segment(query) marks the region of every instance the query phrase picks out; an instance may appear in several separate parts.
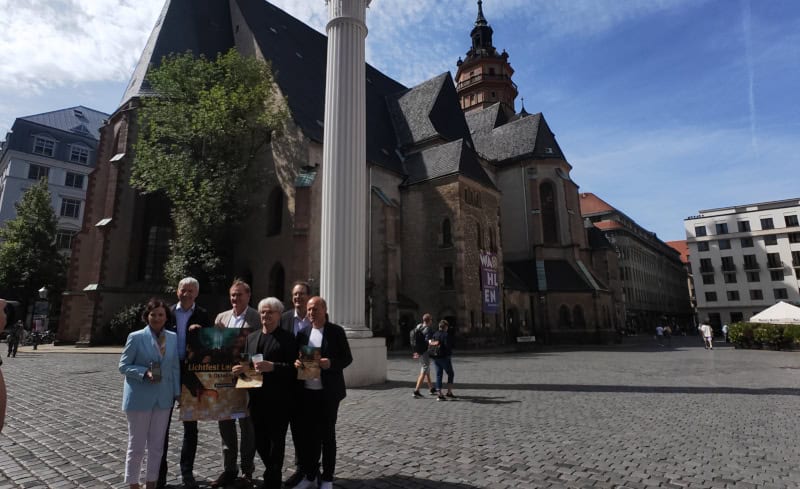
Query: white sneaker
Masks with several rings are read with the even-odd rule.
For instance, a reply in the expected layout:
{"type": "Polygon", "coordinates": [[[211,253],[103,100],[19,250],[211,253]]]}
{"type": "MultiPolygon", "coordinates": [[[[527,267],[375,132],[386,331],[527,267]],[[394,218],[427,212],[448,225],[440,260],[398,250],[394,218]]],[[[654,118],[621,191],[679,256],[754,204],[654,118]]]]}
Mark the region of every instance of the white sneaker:
{"type": "Polygon", "coordinates": [[[333,486],[332,481],[321,481],[321,486],[320,484],[319,489],[333,489],[333,486]]]}
{"type": "Polygon", "coordinates": [[[314,480],[310,480],[306,478],[303,478],[297,485],[292,488],[293,489],[311,489],[316,488],[316,481],[314,480]]]}

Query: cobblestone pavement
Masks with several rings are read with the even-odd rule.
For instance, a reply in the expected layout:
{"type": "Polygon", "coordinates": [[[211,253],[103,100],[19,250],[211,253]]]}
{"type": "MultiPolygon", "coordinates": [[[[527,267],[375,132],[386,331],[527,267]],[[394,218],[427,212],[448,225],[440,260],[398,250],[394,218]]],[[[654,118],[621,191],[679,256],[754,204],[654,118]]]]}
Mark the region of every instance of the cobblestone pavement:
{"type": "MultiPolygon", "coordinates": [[[[336,488],[682,488],[800,488],[799,424],[800,404],[800,353],[735,350],[720,344],[712,351],[705,351],[697,338],[676,338],[671,349],[648,343],[610,347],[540,350],[528,353],[456,354],[454,361],[457,400],[437,403],[434,397],[415,399],[410,395],[417,368],[410,356],[390,356],[387,385],[350,390],[340,409],[336,488]]],[[[118,353],[67,354],[43,349],[33,354],[28,346],[3,366],[9,390],[9,414],[0,442],[0,487],[122,487],[127,426],[120,405],[122,379],[116,368],[118,353]]],[[[222,471],[217,424],[201,422],[196,477],[210,481],[222,471]]],[[[173,421],[170,454],[170,483],[179,486],[177,466],[182,428],[173,421]]],[[[286,458],[291,463],[294,454],[289,440],[286,458]]]]}

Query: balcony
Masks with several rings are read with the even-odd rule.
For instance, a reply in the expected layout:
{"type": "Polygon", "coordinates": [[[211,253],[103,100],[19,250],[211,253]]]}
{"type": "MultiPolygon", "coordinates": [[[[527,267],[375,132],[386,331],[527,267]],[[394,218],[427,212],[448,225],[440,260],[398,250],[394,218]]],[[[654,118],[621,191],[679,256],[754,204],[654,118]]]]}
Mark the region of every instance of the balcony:
{"type": "Polygon", "coordinates": [[[700,269],[701,274],[712,274],[714,273],[714,269],[713,265],[709,265],[705,266],[701,266],[700,269]]]}
{"type": "Polygon", "coordinates": [[[754,263],[744,263],[743,268],[744,270],[749,271],[755,271],[760,270],[760,266],[758,262],[754,263]]]}
{"type": "Polygon", "coordinates": [[[735,272],[736,270],[736,265],[732,263],[723,263],[721,269],[724,272],[735,272]]]}
{"type": "Polygon", "coordinates": [[[776,260],[769,260],[767,264],[767,268],[770,269],[780,269],[784,268],[784,265],[782,261],[776,260]]]}
{"type": "MultiPolygon", "coordinates": [[[[476,84],[484,81],[488,81],[501,82],[510,81],[510,77],[506,75],[490,74],[477,74],[462,81],[457,84],[457,90],[461,90],[476,84]]],[[[516,92],[517,88],[516,83],[510,82],[516,92]]]]}

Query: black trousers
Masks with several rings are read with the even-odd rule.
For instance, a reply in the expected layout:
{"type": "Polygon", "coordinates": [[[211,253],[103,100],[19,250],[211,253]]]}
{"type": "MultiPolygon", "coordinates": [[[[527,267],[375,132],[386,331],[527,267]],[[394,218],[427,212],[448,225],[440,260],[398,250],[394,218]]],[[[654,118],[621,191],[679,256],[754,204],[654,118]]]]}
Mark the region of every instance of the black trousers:
{"type": "Polygon", "coordinates": [[[326,481],[333,481],[336,455],[336,436],[335,429],[338,413],[339,401],[331,399],[325,396],[323,390],[315,390],[303,389],[300,398],[302,418],[299,423],[301,428],[300,467],[308,479],[316,478],[320,467],[320,454],[322,467],[321,480],[326,481]]]}
{"type": "Polygon", "coordinates": [[[285,452],[285,443],[286,435],[289,424],[289,406],[282,405],[274,399],[270,402],[250,402],[250,417],[252,421],[255,437],[255,449],[265,466],[264,478],[264,489],[282,489],[282,475],[285,452]]]}
{"type": "MultiPolygon", "coordinates": [[[[198,426],[197,421],[185,421],[183,424],[184,433],[180,459],[181,478],[185,479],[189,476],[193,476],[193,469],[198,442],[198,426]]],[[[171,424],[172,410],[170,416],[164,442],[164,446],[157,483],[157,487],[164,487],[166,483],[167,469],[167,457],[169,441],[169,435],[171,424]]]]}

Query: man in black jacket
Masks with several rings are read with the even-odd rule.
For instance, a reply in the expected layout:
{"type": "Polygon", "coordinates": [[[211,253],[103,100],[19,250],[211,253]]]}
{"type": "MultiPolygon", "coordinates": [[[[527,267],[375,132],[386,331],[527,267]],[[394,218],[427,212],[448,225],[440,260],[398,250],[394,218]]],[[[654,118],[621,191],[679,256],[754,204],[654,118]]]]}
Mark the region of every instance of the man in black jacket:
{"type": "MultiPolygon", "coordinates": [[[[194,277],[186,277],[179,282],[177,291],[178,303],[170,307],[173,323],[165,325],[167,329],[176,333],[178,337],[178,354],[183,366],[186,354],[186,345],[192,341],[192,337],[198,329],[212,326],[210,318],[206,310],[195,303],[197,297],[199,293],[199,283],[194,277]]],[[[198,426],[197,421],[183,421],[184,433],[181,451],[180,466],[184,488],[193,489],[199,487],[193,475],[193,469],[198,441],[198,426]]],[[[187,372],[182,367],[181,382],[190,392],[194,392],[202,385],[194,372],[187,372]]],[[[163,455],[161,462],[157,487],[161,488],[165,487],[167,470],[166,458],[169,438],[169,426],[168,426],[163,455]]]]}
{"type": "MultiPolygon", "coordinates": [[[[335,470],[336,442],[335,428],[339,404],[346,395],[346,391],[343,371],[353,360],[348,341],[344,329],[340,326],[327,321],[327,305],[321,297],[315,296],[310,299],[307,305],[307,314],[312,326],[300,331],[297,337],[298,346],[307,346],[319,348],[320,378],[305,380],[299,399],[302,416],[301,423],[302,427],[300,463],[301,468],[306,477],[296,485],[294,489],[305,489],[316,487],[316,480],[320,465],[320,453],[322,462],[322,468],[320,489],[331,489],[335,470]]],[[[294,364],[298,369],[304,365],[297,359],[294,364]]]]}
{"type": "MultiPolygon", "coordinates": [[[[293,284],[292,291],[292,302],[293,308],[283,313],[281,316],[280,328],[290,333],[296,338],[299,332],[311,324],[307,316],[306,308],[311,292],[311,288],[309,283],[302,281],[298,281],[293,284]]],[[[301,430],[299,426],[300,422],[300,409],[298,407],[291,409],[290,420],[290,427],[295,454],[295,473],[286,480],[285,485],[290,488],[296,486],[304,477],[299,465],[299,458],[301,430]]]]}

